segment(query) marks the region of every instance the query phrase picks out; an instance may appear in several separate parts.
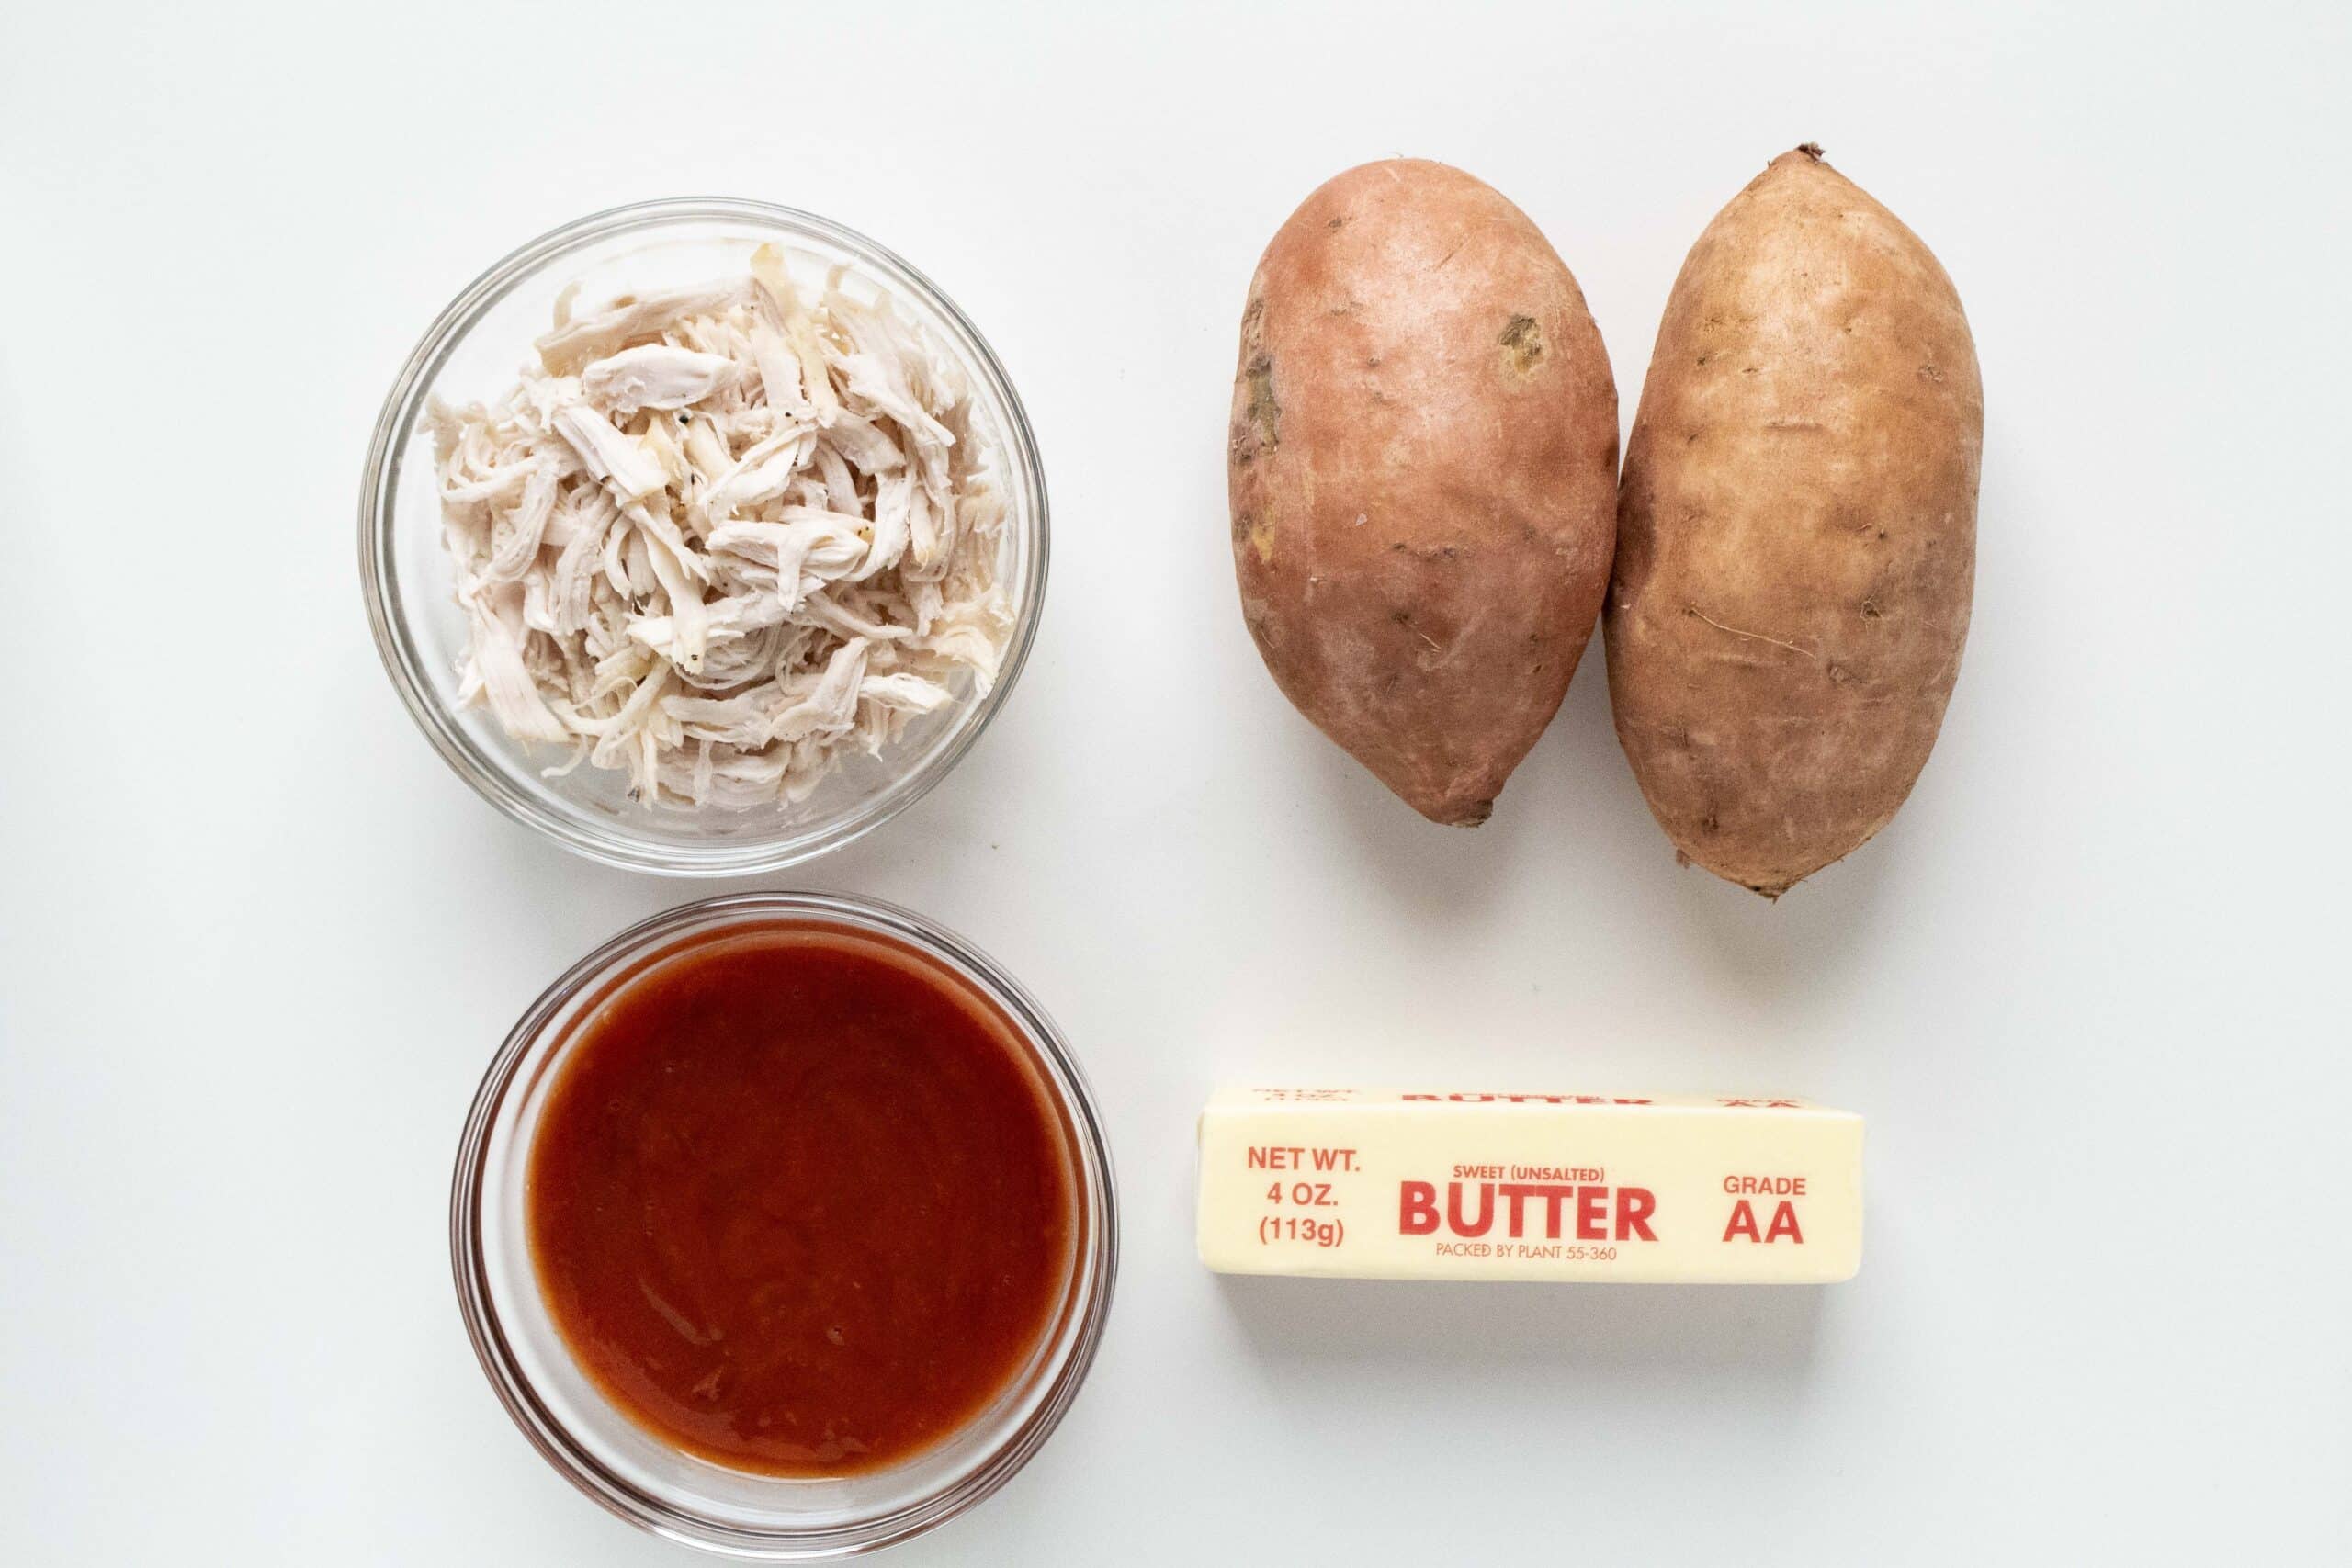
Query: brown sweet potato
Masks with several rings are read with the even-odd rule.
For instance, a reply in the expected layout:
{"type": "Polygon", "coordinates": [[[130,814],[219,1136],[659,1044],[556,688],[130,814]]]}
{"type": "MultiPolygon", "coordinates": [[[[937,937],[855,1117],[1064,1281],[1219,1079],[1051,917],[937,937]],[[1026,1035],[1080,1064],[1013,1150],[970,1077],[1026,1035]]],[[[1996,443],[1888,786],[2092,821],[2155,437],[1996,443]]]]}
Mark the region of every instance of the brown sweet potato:
{"type": "Polygon", "coordinates": [[[1686,259],[1667,307],[1628,448],[1620,501],[1619,544],[1604,627],[1617,732],[1653,813],[1686,857],[1770,897],[1865,842],[1895,814],[1931,750],[1954,682],[1970,618],[1982,423],[1981,385],[1970,331],[1950,278],[1913,232],[1805,146],[1778,158],[1714,219],[1686,259]]]}
{"type": "Polygon", "coordinates": [[[1314,191],[1272,239],[1251,282],[1243,324],[1227,454],[1232,542],[1245,620],[1275,681],[1298,709],[1421,814],[1442,823],[1476,824],[1558,707],[1596,619],[1611,555],[1617,433],[1615,390],[1602,343],[1574,277],[1527,217],[1486,184],[1442,164],[1398,159],[1353,168],[1314,191]]]}

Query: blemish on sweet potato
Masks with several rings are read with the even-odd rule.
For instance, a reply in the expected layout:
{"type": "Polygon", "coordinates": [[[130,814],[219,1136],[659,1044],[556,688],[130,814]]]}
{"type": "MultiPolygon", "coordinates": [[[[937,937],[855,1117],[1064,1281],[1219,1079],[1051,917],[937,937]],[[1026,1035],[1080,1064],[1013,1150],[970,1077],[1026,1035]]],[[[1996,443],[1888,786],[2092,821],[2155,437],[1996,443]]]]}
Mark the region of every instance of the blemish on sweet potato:
{"type": "Polygon", "coordinates": [[[1508,370],[1521,376],[1529,375],[1545,357],[1546,348],[1540,325],[1532,317],[1515,314],[1509,322],[1498,339],[1503,355],[1503,364],[1508,370]]]}
{"type": "Polygon", "coordinates": [[[1254,551],[1261,563],[1270,563],[1273,553],[1274,535],[1271,521],[1252,511],[1238,511],[1233,515],[1232,525],[1233,537],[1237,547],[1246,547],[1254,551]]]}
{"type": "Polygon", "coordinates": [[[1247,416],[1259,453],[1272,453],[1279,445],[1280,407],[1272,385],[1272,362],[1270,355],[1261,353],[1252,357],[1245,371],[1248,391],[1247,416]]]}

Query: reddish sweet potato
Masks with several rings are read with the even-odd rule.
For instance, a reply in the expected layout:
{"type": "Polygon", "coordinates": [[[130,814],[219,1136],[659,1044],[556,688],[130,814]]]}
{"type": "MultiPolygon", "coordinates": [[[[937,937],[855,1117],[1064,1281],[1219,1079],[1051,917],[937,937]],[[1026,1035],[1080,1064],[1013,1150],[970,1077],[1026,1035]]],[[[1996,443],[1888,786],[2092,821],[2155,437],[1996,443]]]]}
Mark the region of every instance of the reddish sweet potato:
{"type": "Polygon", "coordinates": [[[1245,620],[1277,684],[1301,711],[1416,809],[1441,823],[1476,824],[1558,707],[1597,617],[1613,546],[1616,397],[1605,350],[1575,278],[1530,220],[1498,193],[1458,169],[1399,159],[1351,169],[1312,193],[1272,239],[1251,282],[1243,324],[1227,454],[1232,540],[1245,620]]]}

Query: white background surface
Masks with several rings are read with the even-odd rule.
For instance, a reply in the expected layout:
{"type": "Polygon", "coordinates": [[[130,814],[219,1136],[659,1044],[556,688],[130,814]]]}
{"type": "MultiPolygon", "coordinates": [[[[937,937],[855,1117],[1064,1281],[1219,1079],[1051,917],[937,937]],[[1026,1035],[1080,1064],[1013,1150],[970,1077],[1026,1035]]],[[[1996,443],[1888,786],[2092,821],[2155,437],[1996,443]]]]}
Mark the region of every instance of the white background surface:
{"type": "Polygon", "coordinates": [[[355,581],[353,510],[368,426],[414,336],[479,267],[539,230],[626,198],[725,191],[808,207],[872,233],[929,270],[993,338],[1036,421],[1055,499],[1054,574],[1039,649],[1010,708],[954,778],[867,843],[779,879],[899,899],[976,937],[1053,1009],[1090,1065],[1122,1162],[1126,1259],[1104,1353],[1061,1434],[1004,1494],[895,1563],[2337,1562],[2352,1553],[2345,927],[2346,33],[2342,8],[1749,7],[1189,6],[1181,21],[962,6],[157,6],[155,16],[6,0],[0,39],[0,1559],[20,1563],[685,1563],[574,1496],[507,1425],[462,1338],[446,1269],[445,1185],[462,1112],[496,1041],[549,977],[618,927],[708,888],[599,870],[532,838],[469,795],[414,732],[376,663],[355,581]],[[1770,155],[1808,138],[1922,233],[1955,276],[1976,328],[1988,409],[1974,637],[1938,752],[1893,829],[1775,907],[1673,863],[1610,733],[1597,645],[1552,730],[1475,834],[1424,826],[1292,714],[1260,667],[1233,601],[1221,464],[1237,316],[1258,250],[1308,188],[1352,162],[1404,152],[1461,163],[1520,202],[1577,271],[1611,347],[1629,422],[1662,301],[1690,241],[1770,155]],[[1871,1239],[1860,1279],[1827,1292],[1299,1285],[1213,1280],[1190,1256],[1191,1116],[1221,1076],[1420,1079],[1439,1073],[1512,1085],[1798,1091],[1870,1116],[1871,1239]]]}

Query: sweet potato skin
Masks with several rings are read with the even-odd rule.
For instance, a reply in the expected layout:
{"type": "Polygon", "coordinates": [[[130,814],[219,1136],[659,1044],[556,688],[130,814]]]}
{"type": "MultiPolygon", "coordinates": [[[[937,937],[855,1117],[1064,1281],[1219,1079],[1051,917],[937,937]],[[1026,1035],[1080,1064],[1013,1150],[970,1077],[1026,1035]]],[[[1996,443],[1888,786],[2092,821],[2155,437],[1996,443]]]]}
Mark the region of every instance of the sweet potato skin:
{"type": "Polygon", "coordinates": [[[1615,728],[1651,810],[1685,857],[1770,897],[1860,846],[1894,816],[1929,754],[1953,686],[1970,620],[1983,414],[1978,363],[1959,297],[1937,259],[1905,226],[1805,146],[1778,158],[1713,220],[1685,261],[1668,304],[1628,446],[1620,496],[1619,545],[1603,626],[1615,728]]]}
{"type": "Polygon", "coordinates": [[[1604,347],[1575,278],[1532,222],[1500,194],[1462,171],[1422,160],[1390,160],[1349,170],[1313,192],[1272,240],[1250,286],[1235,386],[1227,456],[1232,546],[1245,621],[1275,682],[1299,710],[1416,809],[1436,822],[1476,825],[1557,709],[1597,618],[1612,548],[1617,428],[1615,390],[1604,347]]]}

